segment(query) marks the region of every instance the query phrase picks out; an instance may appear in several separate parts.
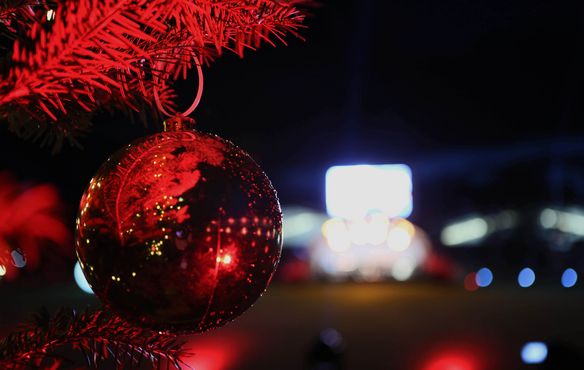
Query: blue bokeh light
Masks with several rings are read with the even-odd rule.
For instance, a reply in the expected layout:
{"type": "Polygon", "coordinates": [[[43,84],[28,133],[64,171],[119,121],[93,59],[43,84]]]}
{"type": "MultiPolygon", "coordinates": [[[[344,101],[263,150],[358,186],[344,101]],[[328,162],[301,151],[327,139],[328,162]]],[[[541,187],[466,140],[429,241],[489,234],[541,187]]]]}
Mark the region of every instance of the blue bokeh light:
{"type": "Polygon", "coordinates": [[[543,363],[546,359],[548,354],[548,348],[546,344],[542,342],[527,342],[523,347],[521,351],[521,358],[525,364],[539,364],[543,363]]]}
{"type": "Polygon", "coordinates": [[[479,269],[476,274],[476,284],[480,287],[487,287],[492,283],[493,279],[493,275],[492,271],[488,268],[484,267],[484,268],[479,269]]]}
{"type": "Polygon", "coordinates": [[[577,273],[574,269],[570,268],[567,268],[563,273],[561,279],[562,286],[566,288],[570,288],[574,286],[577,282],[578,278],[578,274],[577,273]]]}
{"type": "Polygon", "coordinates": [[[531,286],[534,284],[536,277],[535,273],[531,268],[527,267],[523,269],[519,272],[518,278],[518,282],[521,287],[526,288],[531,286]]]}

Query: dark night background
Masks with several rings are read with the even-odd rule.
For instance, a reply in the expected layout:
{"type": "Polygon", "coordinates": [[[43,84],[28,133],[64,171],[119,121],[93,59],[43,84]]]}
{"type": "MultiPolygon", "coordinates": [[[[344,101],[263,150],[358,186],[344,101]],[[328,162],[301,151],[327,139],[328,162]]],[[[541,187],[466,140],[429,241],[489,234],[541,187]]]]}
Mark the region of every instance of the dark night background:
{"type": "MultiPolygon", "coordinates": [[[[540,208],[584,204],[584,116],[582,108],[584,73],[584,3],[571,1],[433,0],[330,0],[311,10],[304,41],[288,37],[288,46],[264,47],[242,59],[228,53],[206,68],[203,100],[194,115],[199,129],[223,136],[253,155],[271,178],[284,206],[299,205],[324,210],[324,173],[329,166],[340,164],[375,163],[407,163],[412,168],[414,180],[414,209],[411,220],[425,230],[437,245],[444,222],[471,213],[491,213],[506,209],[518,210],[526,218],[534,221],[540,208]]],[[[65,147],[53,156],[49,149],[18,139],[4,128],[0,140],[0,169],[13,171],[21,180],[55,183],[70,208],[71,225],[84,188],[100,164],[114,151],[134,139],[160,130],[158,125],[131,124],[125,116],[102,114],[95,119],[93,130],[81,141],[84,149],[65,147]]],[[[525,332],[580,343],[578,328],[564,336],[561,328],[570,327],[584,305],[579,292],[569,297],[552,295],[560,304],[537,311],[537,304],[551,295],[546,291],[527,296],[520,303],[509,295],[484,297],[473,303],[474,317],[428,330],[432,320],[405,320],[418,328],[388,327],[390,331],[405,334],[402,342],[392,339],[392,346],[409,345],[406,355],[415,357],[415,340],[406,335],[411,331],[426,344],[443,334],[477,324],[486,342],[497,342],[506,334],[509,343],[529,339],[525,332]],[[499,299],[509,305],[511,314],[479,310],[499,299]],[[516,310],[524,310],[534,308],[523,321],[514,322],[516,310]]],[[[514,235],[507,251],[494,242],[472,256],[462,256],[474,263],[503,261],[516,267],[527,260],[542,266],[558,264],[553,258],[568,259],[577,267],[584,262],[577,247],[567,256],[550,256],[528,226],[514,235]]],[[[353,357],[347,368],[379,369],[388,368],[372,360],[361,362],[353,357]]],[[[266,299],[281,310],[297,291],[290,296],[278,291],[266,299]]],[[[426,316],[428,312],[414,299],[412,308],[391,306],[394,314],[408,310],[426,316]]],[[[251,330],[263,323],[257,315],[244,318],[239,328],[251,330]]],[[[179,89],[184,105],[192,98],[195,88],[184,82],[179,89]]],[[[375,323],[368,322],[354,337],[367,336],[373,342],[375,323]]],[[[360,320],[339,308],[340,322],[360,320]]],[[[269,369],[268,360],[257,360],[252,364],[269,369]]],[[[294,330],[276,325],[270,321],[272,330],[294,330]]],[[[269,315],[269,310],[258,304],[258,311],[269,315]]],[[[342,293],[330,293],[342,303],[342,293]]],[[[451,312],[465,312],[464,304],[451,312]]],[[[327,293],[310,291],[311,297],[327,293]]],[[[452,311],[445,304],[437,310],[452,311]]],[[[351,335],[350,324],[344,330],[351,335]]]]}

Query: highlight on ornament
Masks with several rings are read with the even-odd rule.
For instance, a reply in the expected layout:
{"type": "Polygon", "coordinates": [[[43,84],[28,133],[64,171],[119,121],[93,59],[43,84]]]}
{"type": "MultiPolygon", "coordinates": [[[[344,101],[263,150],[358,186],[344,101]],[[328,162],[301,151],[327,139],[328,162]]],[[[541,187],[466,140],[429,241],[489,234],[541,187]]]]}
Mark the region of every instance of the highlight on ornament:
{"type": "Polygon", "coordinates": [[[74,279],[77,285],[80,289],[86,293],[90,294],[94,294],[94,293],[85,276],[78,260],[75,264],[74,269],[74,279]]]}

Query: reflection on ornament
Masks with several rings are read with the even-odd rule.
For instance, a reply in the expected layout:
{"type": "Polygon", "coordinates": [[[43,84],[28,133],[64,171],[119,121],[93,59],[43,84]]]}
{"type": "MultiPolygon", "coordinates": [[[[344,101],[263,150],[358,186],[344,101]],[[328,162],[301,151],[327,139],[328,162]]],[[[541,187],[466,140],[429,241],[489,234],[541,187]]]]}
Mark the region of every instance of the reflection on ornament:
{"type": "Polygon", "coordinates": [[[74,278],[76,283],[80,289],[86,293],[91,294],[93,294],[93,291],[91,287],[88,283],[83,273],[83,271],[80,265],[79,261],[77,261],[74,268],[74,278]]]}
{"type": "Polygon", "coordinates": [[[158,134],[139,140],[115,153],[99,170],[90,183],[82,199],[77,224],[77,252],[88,281],[102,301],[126,317],[156,328],[187,332],[201,331],[221,325],[244,312],[264,291],[274,271],[280,256],[282,239],[282,224],[280,207],[273,187],[261,169],[245,152],[219,137],[194,131],[177,131],[158,134]]]}

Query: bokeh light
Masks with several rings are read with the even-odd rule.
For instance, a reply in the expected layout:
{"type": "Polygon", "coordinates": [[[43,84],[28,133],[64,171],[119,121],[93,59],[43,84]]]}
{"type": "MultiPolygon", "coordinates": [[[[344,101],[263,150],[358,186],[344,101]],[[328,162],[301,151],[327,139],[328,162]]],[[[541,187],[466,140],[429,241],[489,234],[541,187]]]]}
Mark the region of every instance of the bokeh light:
{"type": "Polygon", "coordinates": [[[395,221],[387,234],[387,244],[393,251],[400,252],[406,250],[411,244],[413,238],[415,234],[415,229],[414,225],[410,222],[404,219],[399,219],[395,221]]]}
{"type": "Polygon", "coordinates": [[[479,288],[476,282],[476,274],[475,272],[471,272],[466,275],[464,279],[464,286],[467,291],[469,291],[473,292],[477,290],[479,288]]]}
{"type": "Polygon", "coordinates": [[[456,352],[445,352],[439,354],[426,363],[422,370],[478,370],[479,368],[476,360],[470,353],[456,352]]]}
{"type": "Polygon", "coordinates": [[[413,274],[417,265],[411,260],[407,258],[400,258],[393,266],[391,272],[393,278],[399,281],[405,281],[409,279],[413,274]]]}
{"type": "Polygon", "coordinates": [[[337,348],[341,346],[343,341],[342,335],[336,330],[332,328],[328,328],[320,332],[320,340],[329,347],[333,348],[337,348]]]}
{"type": "Polygon", "coordinates": [[[523,269],[519,272],[518,279],[518,283],[521,287],[526,288],[531,286],[534,284],[536,277],[535,273],[531,268],[527,267],[523,269]]]}
{"type": "Polygon", "coordinates": [[[338,252],[342,252],[348,250],[351,246],[351,237],[345,223],[342,219],[338,218],[333,218],[328,220],[323,224],[322,229],[322,233],[326,240],[327,244],[333,251],[338,252]]]}
{"type": "Polygon", "coordinates": [[[523,347],[521,351],[521,357],[523,362],[527,364],[539,364],[543,363],[546,359],[548,354],[548,348],[546,344],[542,342],[527,342],[523,347]]]}
{"type": "Polygon", "coordinates": [[[577,273],[574,269],[570,268],[567,268],[563,273],[561,279],[562,286],[566,288],[570,288],[574,286],[577,282],[578,278],[578,274],[577,273]]]}
{"type": "Polygon", "coordinates": [[[441,234],[441,242],[447,246],[455,246],[479,241],[485,237],[488,233],[488,223],[483,218],[477,217],[472,218],[450,224],[444,228],[441,234]]]}
{"type": "Polygon", "coordinates": [[[480,287],[487,287],[492,283],[493,279],[493,275],[492,271],[488,268],[484,267],[484,268],[479,269],[476,274],[476,284],[480,287]]]}

